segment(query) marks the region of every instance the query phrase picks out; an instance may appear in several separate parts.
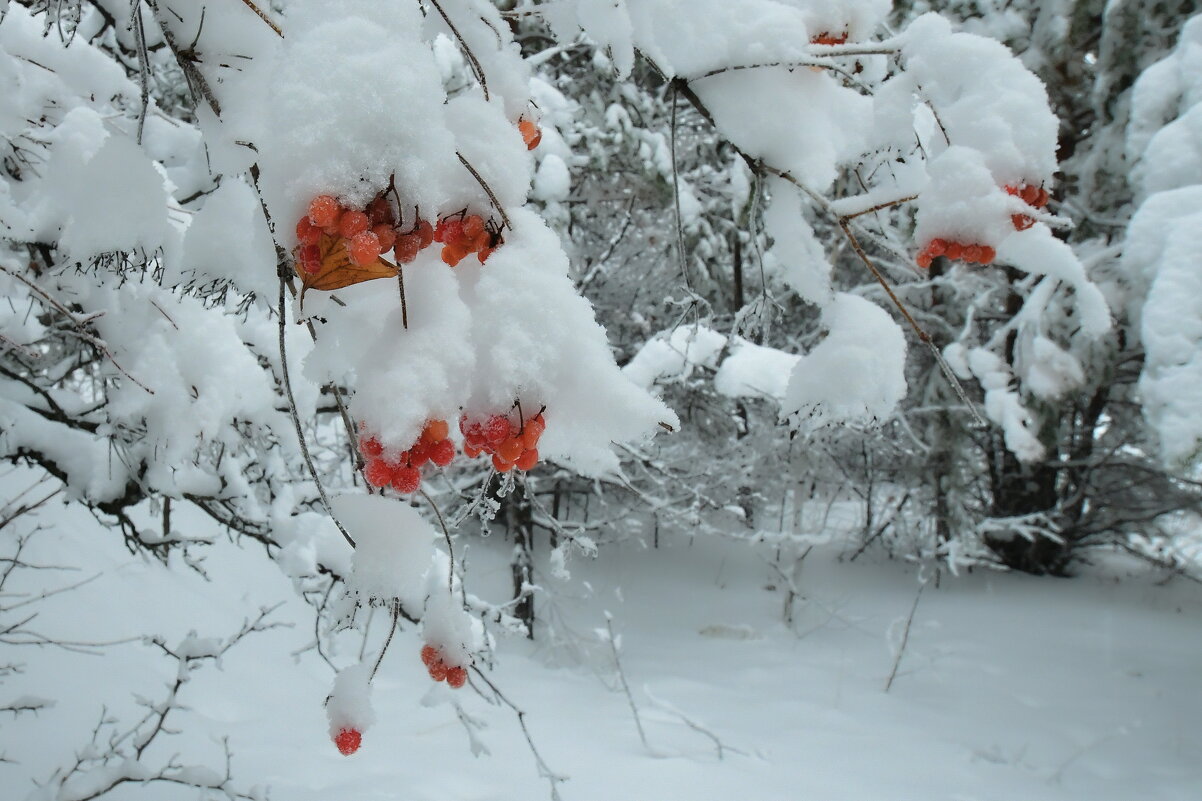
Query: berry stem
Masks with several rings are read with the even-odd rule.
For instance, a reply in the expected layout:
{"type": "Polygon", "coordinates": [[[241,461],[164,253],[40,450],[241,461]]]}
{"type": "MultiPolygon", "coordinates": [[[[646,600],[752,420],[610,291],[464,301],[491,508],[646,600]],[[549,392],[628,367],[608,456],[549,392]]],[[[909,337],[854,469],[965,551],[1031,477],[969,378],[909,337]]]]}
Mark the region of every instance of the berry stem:
{"type": "Polygon", "coordinates": [[[390,629],[380,653],[374,665],[368,681],[370,682],[374,677],[391,643],[393,636],[398,624],[398,620],[400,612],[399,606],[400,602],[394,599],[391,614],[391,622],[390,629]]]}
{"type": "Polygon", "coordinates": [[[428,493],[423,489],[419,489],[419,492],[425,500],[429,503],[435,514],[438,520],[448,547],[450,562],[448,577],[448,591],[453,593],[453,581],[455,561],[453,546],[450,534],[444,518],[439,507],[428,493]]]}
{"type": "Polygon", "coordinates": [[[492,204],[496,209],[500,215],[506,228],[512,230],[512,226],[506,214],[504,209],[498,200],[492,189],[465,157],[460,152],[456,151],[456,154],[461,162],[477,181],[488,196],[492,204]]]}
{"type": "Polygon", "coordinates": [[[401,304],[403,329],[407,330],[408,326],[407,304],[403,275],[403,265],[397,264],[397,273],[399,293],[401,304]]]}

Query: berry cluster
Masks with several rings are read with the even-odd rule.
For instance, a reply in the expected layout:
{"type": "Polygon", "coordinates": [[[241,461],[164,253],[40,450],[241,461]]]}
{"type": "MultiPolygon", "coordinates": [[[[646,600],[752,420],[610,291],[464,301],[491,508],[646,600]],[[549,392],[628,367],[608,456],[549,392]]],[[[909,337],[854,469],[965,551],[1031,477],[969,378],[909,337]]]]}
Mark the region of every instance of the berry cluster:
{"type": "Polygon", "coordinates": [[[491,455],[494,467],[500,472],[507,472],[515,468],[524,471],[532,469],[538,462],[537,444],[546,427],[541,411],[529,419],[514,422],[504,415],[492,415],[484,419],[470,420],[465,414],[460,421],[460,429],[464,436],[464,454],[473,459],[484,453],[491,455]]]}
{"type": "Polygon", "coordinates": [[[528,150],[532,150],[538,146],[541,140],[541,130],[533,120],[523,117],[518,120],[518,128],[526,145],[528,150]]]}
{"type": "Polygon", "coordinates": [[[833,34],[828,31],[824,31],[811,38],[811,43],[821,45],[838,45],[845,44],[848,40],[849,36],[846,30],[840,34],[833,34]]]}
{"type": "Polygon", "coordinates": [[[469,254],[476,253],[483,264],[499,243],[499,232],[491,230],[489,225],[478,215],[456,216],[441,219],[433,232],[433,241],[443,244],[441,259],[452,268],[469,254]]]}
{"type": "Polygon", "coordinates": [[[444,660],[441,651],[430,644],[425,644],[421,650],[421,661],[425,664],[432,679],[436,681],[446,681],[449,686],[455,689],[463,687],[467,678],[467,670],[461,666],[450,666],[444,660]]]}
{"type": "Polygon", "coordinates": [[[952,260],[958,260],[985,265],[991,264],[996,255],[994,248],[987,245],[967,244],[936,238],[929,242],[916,258],[917,265],[924,268],[929,268],[934,258],[942,256],[952,260]]]}
{"type": "Polygon", "coordinates": [[[350,262],[359,266],[373,263],[385,252],[393,247],[397,234],[394,229],[395,217],[391,206],[383,196],[375,198],[362,210],[347,208],[331,195],[321,195],[311,200],[307,215],[301,218],[296,225],[296,235],[300,245],[298,261],[303,272],[312,275],[321,270],[320,238],[324,235],[344,240],[350,262]]]}
{"type": "Polygon", "coordinates": [[[353,728],[341,728],[333,740],[339,751],[344,755],[348,756],[356,752],[359,748],[361,744],[362,736],[361,732],[353,728]]]}
{"type": "Polygon", "coordinates": [[[410,448],[402,452],[394,459],[385,458],[383,445],[373,436],[361,436],[359,442],[360,448],[366,460],[364,475],[369,485],[379,488],[391,485],[398,492],[410,495],[419,489],[421,482],[421,468],[427,461],[444,468],[455,458],[455,445],[449,438],[449,426],[445,420],[430,420],[426,424],[420,437],[410,448]]]}
{"type": "MultiPolygon", "coordinates": [[[[1029,184],[1018,186],[1006,185],[1004,188],[1007,193],[1018,197],[1026,204],[1036,209],[1044,208],[1049,200],[1049,194],[1046,189],[1029,184]]],[[[1021,231],[1031,227],[1035,222],[1034,218],[1025,214],[1013,214],[1011,219],[1015,229],[1021,231]]]]}

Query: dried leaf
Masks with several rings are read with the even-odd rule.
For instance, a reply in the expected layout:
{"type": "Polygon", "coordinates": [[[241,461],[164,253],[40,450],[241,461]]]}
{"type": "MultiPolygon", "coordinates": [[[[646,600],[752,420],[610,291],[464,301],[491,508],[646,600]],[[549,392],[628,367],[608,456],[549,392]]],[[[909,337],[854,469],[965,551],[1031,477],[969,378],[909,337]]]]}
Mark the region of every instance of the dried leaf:
{"type": "Polygon", "coordinates": [[[317,246],[317,259],[306,258],[305,246],[298,248],[295,254],[295,269],[302,282],[302,294],[310,289],[331,291],[374,279],[396,277],[398,270],[396,266],[380,258],[374,262],[358,266],[350,260],[346,239],[322,233],[317,246]],[[316,269],[306,269],[307,265],[316,265],[316,269]]]}

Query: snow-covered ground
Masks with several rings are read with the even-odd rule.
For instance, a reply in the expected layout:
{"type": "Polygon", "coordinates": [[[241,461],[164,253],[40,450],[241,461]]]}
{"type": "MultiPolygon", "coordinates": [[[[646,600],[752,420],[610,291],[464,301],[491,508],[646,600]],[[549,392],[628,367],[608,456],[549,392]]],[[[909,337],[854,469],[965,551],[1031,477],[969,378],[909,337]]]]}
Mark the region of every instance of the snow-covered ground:
{"type": "MultiPolygon", "coordinates": [[[[550,582],[555,608],[540,597],[539,612],[556,627],[556,638],[500,641],[494,681],[525,713],[531,736],[550,768],[571,778],[558,786],[565,801],[629,799],[1066,800],[1198,799],[1202,791],[1202,588],[1180,578],[1158,587],[1152,577],[1108,569],[1068,581],[978,572],[928,585],[921,596],[897,678],[888,694],[883,689],[918,585],[913,571],[900,564],[841,564],[830,554],[811,554],[803,566],[794,626],[782,623],[783,599],[761,554],[742,543],[674,538],[651,550],[631,542],[604,550],[595,562],[574,561],[571,582],[550,582]],[[649,744],[644,748],[604,639],[605,610],[612,614],[624,669],[649,744]]],[[[202,636],[227,636],[262,605],[285,602],[275,617],[297,625],[253,635],[186,685],[182,699],[191,709],[168,720],[183,733],[155,741],[145,756],[222,767],[221,737],[229,737],[236,785],[268,787],[275,801],[346,799],[549,799],[513,710],[488,704],[470,687],[456,692],[430,682],[417,656],[421,644],[412,626],[397,635],[374,683],[376,718],[357,754],[343,758],[330,742],[322,706],[333,674],[312,652],[292,657],[312,640],[312,618],[282,574],[251,547],[217,544],[206,563],[210,581],[184,567],[133,559],[91,519],[58,512],[58,525],[31,540],[29,559],[77,565],[76,573],[28,572],[24,579],[44,588],[99,575],[87,585],[39,603],[35,629],[64,639],[97,640],[159,632],[172,644],[194,629],[202,636]],[[483,726],[476,735],[488,753],[475,757],[451,699],[483,726]]],[[[35,715],[5,716],[0,738],[0,800],[18,801],[83,747],[102,711],[133,721],[135,694],[159,699],[175,675],[173,663],[138,641],[91,656],[55,649],[2,647],[0,662],[24,662],[25,671],[0,683],[0,701],[31,693],[58,702],[35,715]]],[[[508,580],[500,534],[470,547],[470,591],[500,599],[508,580]]],[[[197,790],[162,784],[118,787],[110,799],[194,799],[197,790]]],[[[338,665],[356,662],[358,645],[346,638],[338,665]]],[[[368,653],[382,640],[382,616],[377,616],[368,653]]]]}

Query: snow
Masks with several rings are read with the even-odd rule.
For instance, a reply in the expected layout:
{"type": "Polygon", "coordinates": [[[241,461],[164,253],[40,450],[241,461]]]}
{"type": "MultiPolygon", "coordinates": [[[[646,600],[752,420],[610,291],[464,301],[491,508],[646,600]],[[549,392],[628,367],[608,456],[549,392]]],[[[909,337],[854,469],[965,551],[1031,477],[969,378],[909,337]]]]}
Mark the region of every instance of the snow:
{"type": "Polygon", "coordinates": [[[397,598],[412,615],[419,615],[427,597],[426,579],[431,570],[434,553],[433,539],[440,536],[416,509],[403,501],[378,495],[344,494],[330,499],[334,515],[348,531],[356,544],[352,558],[352,573],[347,578],[347,588],[364,600],[390,601],[397,598]]]}
{"type": "Polygon", "coordinates": [[[883,309],[855,295],[838,293],[822,311],[822,324],[829,332],[827,337],[799,360],[791,375],[781,413],[797,417],[800,425],[809,428],[835,423],[884,421],[892,414],[896,404],[906,395],[905,368],[906,341],[900,328],[883,309]]]}
{"type": "Polygon", "coordinates": [[[326,713],[329,723],[329,734],[332,739],[344,728],[355,729],[362,734],[377,721],[371,705],[371,666],[367,663],[359,663],[340,670],[335,678],[332,690],[326,702],[326,713]]]}
{"type": "MultiPolygon", "coordinates": [[[[1202,778],[1195,665],[1202,656],[1202,598],[1194,585],[1178,580],[1161,587],[1128,564],[1116,573],[1103,568],[1068,582],[980,570],[925,587],[893,688],[882,692],[918,583],[901,564],[841,563],[829,547],[810,554],[800,575],[808,599],[796,601],[793,626],[781,623],[781,592],[764,589],[775,578],[763,563],[775,546],[673,536],[654,549],[632,541],[576,566],[572,593],[556,593],[555,610],[577,649],[576,662],[552,668],[553,641],[501,640],[500,662],[488,675],[523,712],[531,736],[551,769],[571,777],[559,789],[565,801],[623,798],[717,799],[810,797],[842,801],[897,797],[1122,801],[1139,798],[1191,801],[1202,778]],[[609,649],[589,633],[605,624],[602,608],[610,610],[625,672],[653,752],[642,748],[609,649]],[[713,741],[672,709],[719,738],[726,749],[720,760],[713,741]]],[[[191,766],[189,776],[211,779],[225,766],[218,739],[229,736],[233,785],[300,801],[404,792],[411,799],[549,797],[512,712],[466,689],[442,691],[443,704],[422,704],[432,683],[417,657],[423,640],[412,628],[399,630],[371,686],[365,681],[385,633],[378,614],[365,660],[335,674],[310,651],[293,658],[312,636],[307,607],[294,598],[279,613],[299,625],[250,637],[226,654],[222,671],[197,670],[181,698],[188,706],[174,721],[181,734],[155,747],[191,766]],[[330,710],[343,722],[372,727],[357,754],[343,758],[331,744],[330,710]],[[474,759],[455,705],[483,725],[474,735],[489,753],[474,759]]],[[[167,626],[182,597],[193,611],[187,624],[210,634],[237,628],[251,604],[293,597],[290,585],[257,555],[225,543],[210,552],[211,582],[182,568],[137,560],[83,518],[48,537],[104,576],[91,585],[47,602],[38,621],[45,630],[103,637],[167,626]]],[[[18,800],[83,749],[102,706],[115,716],[138,715],[128,693],[159,689],[158,658],[137,647],[121,647],[100,658],[43,649],[19,652],[28,669],[4,683],[14,695],[54,687],[57,706],[7,722],[3,781],[18,800]]],[[[508,546],[496,540],[474,548],[481,575],[503,566],[508,546]]],[[[176,798],[164,787],[121,786],[109,796],[116,801],[145,797],[176,798]]],[[[119,763],[88,782],[154,767],[119,763]]],[[[358,650],[359,636],[345,639],[343,663],[358,650]]],[[[504,571],[481,592],[505,591],[504,571]]]]}

